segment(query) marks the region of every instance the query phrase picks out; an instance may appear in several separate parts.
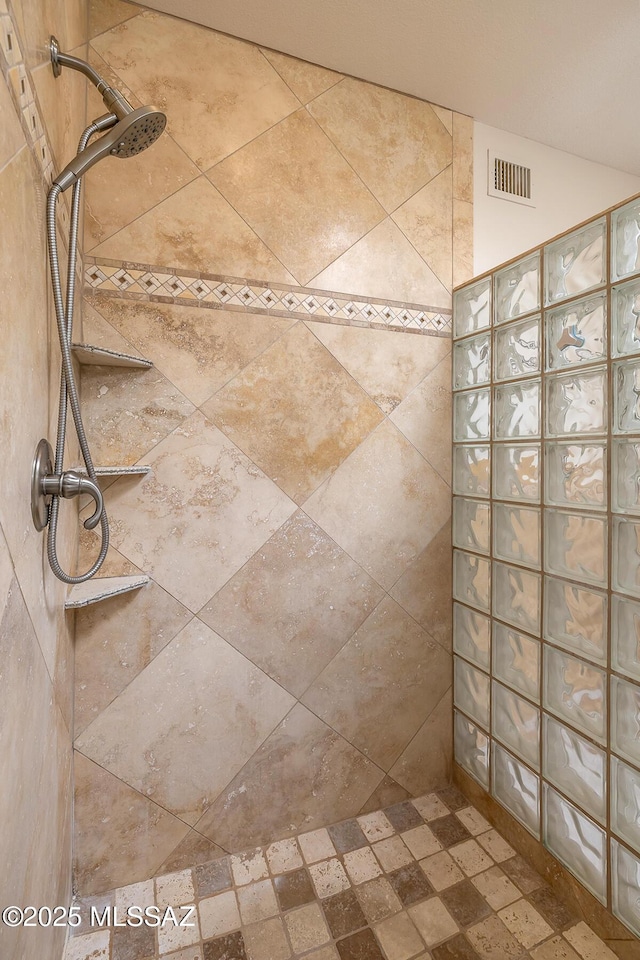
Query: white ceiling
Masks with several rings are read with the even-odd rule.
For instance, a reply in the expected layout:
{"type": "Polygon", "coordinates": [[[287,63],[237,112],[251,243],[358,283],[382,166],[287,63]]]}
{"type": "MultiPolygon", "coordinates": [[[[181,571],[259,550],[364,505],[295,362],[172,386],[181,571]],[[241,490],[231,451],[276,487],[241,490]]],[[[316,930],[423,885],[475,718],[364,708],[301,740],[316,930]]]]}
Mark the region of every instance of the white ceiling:
{"type": "Polygon", "coordinates": [[[630,173],[640,176],[640,126],[636,101],[640,90],[640,0],[378,0],[152,0],[149,6],[310,61],[429,100],[471,116],[484,123],[630,173]]]}

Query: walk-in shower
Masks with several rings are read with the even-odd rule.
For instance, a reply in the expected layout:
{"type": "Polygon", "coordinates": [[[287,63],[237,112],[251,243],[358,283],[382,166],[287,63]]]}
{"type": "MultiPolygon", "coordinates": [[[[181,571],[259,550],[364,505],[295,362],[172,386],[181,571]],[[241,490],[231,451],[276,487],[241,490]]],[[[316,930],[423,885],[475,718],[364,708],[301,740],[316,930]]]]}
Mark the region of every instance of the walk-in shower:
{"type": "Polygon", "coordinates": [[[54,178],[47,200],[47,234],[50,268],[62,362],[55,459],[48,441],[40,440],[33,462],[31,492],[33,521],[39,531],[48,525],[47,551],[49,563],[56,577],[70,584],[82,582],[94,576],[105,559],[109,543],[108,521],[83,425],[72,361],[71,349],[75,293],[78,230],[81,193],[81,178],[91,166],[107,156],[123,158],[135,156],[151,145],[162,133],[166,124],[166,116],[151,105],[134,109],[120,92],[114,89],[85,61],[60,52],[56,37],[50,37],[50,48],[53,73],[58,78],[63,66],[80,71],[97,87],[109,112],[90,123],[80,138],[77,156],[54,178]],[[77,576],[66,573],[58,562],[56,541],[60,497],[69,498],[87,493],[95,500],[95,511],[84,523],[85,528],[92,529],[100,523],[102,539],[99,555],[89,570],[77,576]],[[66,293],[66,303],[63,299],[57,242],[56,207],[59,195],[73,186],[71,208],[66,293]],[[70,405],[87,476],[73,471],[63,471],[68,405],[70,405]],[[103,136],[89,145],[90,138],[99,133],[103,136]]]}

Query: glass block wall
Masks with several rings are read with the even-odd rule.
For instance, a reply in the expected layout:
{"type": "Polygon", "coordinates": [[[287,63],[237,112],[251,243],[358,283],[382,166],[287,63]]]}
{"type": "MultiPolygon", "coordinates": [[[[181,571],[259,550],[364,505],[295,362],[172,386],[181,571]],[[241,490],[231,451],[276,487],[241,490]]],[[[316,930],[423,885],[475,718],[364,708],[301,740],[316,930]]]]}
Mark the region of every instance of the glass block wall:
{"type": "Polygon", "coordinates": [[[454,294],[454,656],[455,754],[457,762],[636,934],[640,937],[640,202],[638,198],[463,287],[454,294]]]}

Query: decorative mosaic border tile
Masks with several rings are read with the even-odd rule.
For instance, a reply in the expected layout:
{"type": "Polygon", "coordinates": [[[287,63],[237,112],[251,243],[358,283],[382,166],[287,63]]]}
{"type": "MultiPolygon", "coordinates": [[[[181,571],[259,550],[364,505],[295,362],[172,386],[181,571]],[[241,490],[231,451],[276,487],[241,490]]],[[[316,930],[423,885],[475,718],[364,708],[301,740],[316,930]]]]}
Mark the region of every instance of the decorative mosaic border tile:
{"type": "Polygon", "coordinates": [[[451,310],[370,298],[366,300],[347,294],[247,279],[195,272],[185,273],[171,268],[88,257],[85,264],[85,281],[88,288],[101,294],[126,298],[287,317],[310,318],[323,322],[397,330],[434,336],[451,337],[451,310]]]}
{"type": "Polygon", "coordinates": [[[50,185],[54,175],[53,156],[45,125],[29,71],[26,67],[14,16],[6,0],[0,0],[0,69],[4,76],[25,135],[25,139],[33,154],[46,184],[50,185]]]}

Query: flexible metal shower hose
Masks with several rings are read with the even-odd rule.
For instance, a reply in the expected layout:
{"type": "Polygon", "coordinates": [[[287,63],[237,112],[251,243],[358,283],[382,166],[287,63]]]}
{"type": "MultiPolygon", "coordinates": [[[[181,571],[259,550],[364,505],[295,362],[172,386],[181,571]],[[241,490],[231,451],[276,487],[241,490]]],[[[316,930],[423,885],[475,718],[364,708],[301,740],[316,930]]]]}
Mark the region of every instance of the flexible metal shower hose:
{"type": "MultiPolygon", "coordinates": [[[[63,467],[67,422],[67,405],[70,405],[80,447],[89,479],[98,482],[82,420],[71,354],[78,230],[81,192],[81,178],[73,186],[69,235],[69,249],[66,300],[66,313],[62,293],[56,229],[56,206],[61,190],[57,183],[52,186],[47,199],[47,239],[55,309],[62,360],[54,472],[61,475],[63,467]]],[[[49,513],[47,547],[48,561],[55,576],[68,584],[82,583],[94,576],[104,562],[109,544],[109,532],[107,516],[104,508],[100,520],[102,541],[99,555],[90,569],[81,575],[72,576],[63,570],[57,556],[57,531],[60,497],[53,494],[49,513]]],[[[90,138],[104,128],[104,122],[100,125],[94,122],[87,127],[80,138],[78,152],[85,149],[90,138]]]]}

